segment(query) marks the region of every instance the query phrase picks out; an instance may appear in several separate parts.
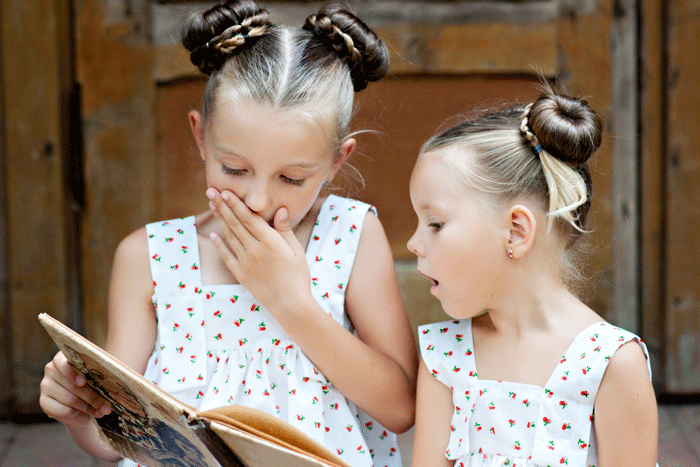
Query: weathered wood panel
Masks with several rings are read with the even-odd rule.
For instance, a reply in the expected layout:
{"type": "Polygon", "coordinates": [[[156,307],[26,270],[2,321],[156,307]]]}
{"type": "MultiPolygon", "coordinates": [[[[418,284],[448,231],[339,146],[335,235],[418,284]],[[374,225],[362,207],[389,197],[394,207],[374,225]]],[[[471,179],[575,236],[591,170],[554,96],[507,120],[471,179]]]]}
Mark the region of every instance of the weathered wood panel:
{"type": "MultiPolygon", "coordinates": [[[[505,74],[533,74],[539,72],[549,76],[555,75],[557,68],[557,37],[558,7],[555,1],[542,1],[529,4],[501,2],[437,2],[427,5],[423,2],[399,2],[375,1],[358,3],[357,14],[366,20],[387,44],[391,54],[393,74],[441,73],[468,74],[472,73],[505,74]]],[[[194,3],[153,5],[153,35],[157,53],[154,57],[154,76],[158,81],[165,82],[184,77],[197,77],[198,71],[190,63],[187,52],[177,43],[182,23],[192,13],[202,10],[206,5],[194,3]]],[[[303,24],[304,18],[319,8],[323,3],[315,2],[301,6],[291,3],[273,4],[267,5],[276,20],[284,24],[303,24]]]]}
{"type": "Polygon", "coordinates": [[[663,227],[665,194],[663,185],[664,161],[666,156],[664,131],[666,123],[664,80],[665,73],[664,32],[664,10],[668,7],[662,2],[642,2],[641,45],[640,58],[641,62],[640,115],[641,138],[639,147],[640,153],[640,250],[642,332],[650,353],[653,378],[657,391],[663,386],[664,372],[663,362],[664,336],[664,315],[663,292],[665,276],[663,269],[663,252],[664,232],[663,227]]]}
{"type": "MultiPolygon", "coordinates": [[[[6,188],[8,184],[7,179],[7,167],[8,155],[6,143],[4,104],[5,91],[4,80],[5,73],[4,50],[0,49],[0,110],[0,168],[0,207],[0,374],[9,376],[0,380],[0,416],[6,416],[10,409],[13,397],[13,378],[14,372],[12,364],[12,351],[11,338],[12,334],[9,303],[9,280],[8,243],[7,200],[6,188]]],[[[4,12],[0,17],[0,37],[2,37],[4,12]]]]}
{"type": "Polygon", "coordinates": [[[85,143],[84,152],[84,164],[86,188],[86,203],[82,228],[84,326],[86,335],[100,345],[105,343],[107,326],[106,311],[108,285],[114,251],[121,239],[150,220],[156,210],[155,120],[154,115],[155,86],[152,77],[152,61],[153,51],[150,41],[150,23],[148,1],[92,0],[76,0],[77,65],[79,82],[82,86],[83,123],[85,143]]]}
{"type": "Polygon", "coordinates": [[[611,72],[612,67],[609,37],[612,0],[588,0],[578,3],[578,11],[569,6],[574,2],[566,2],[559,28],[559,47],[560,53],[559,73],[560,81],[571,95],[587,97],[590,104],[606,121],[603,144],[591,161],[591,170],[593,181],[593,198],[590,221],[593,231],[590,237],[590,243],[595,255],[587,259],[586,273],[594,278],[594,288],[586,296],[586,303],[606,318],[610,312],[613,298],[613,258],[615,247],[612,242],[614,238],[613,223],[612,162],[611,145],[613,130],[610,126],[610,116],[615,109],[611,108],[611,72]]]}
{"type": "Polygon", "coordinates": [[[666,91],[668,95],[668,156],[665,168],[667,180],[666,189],[666,245],[665,258],[666,287],[665,294],[667,351],[666,366],[666,391],[674,393],[697,393],[700,389],[700,275],[697,270],[700,259],[700,146],[700,112],[700,95],[697,90],[697,77],[700,72],[700,65],[694,45],[700,43],[700,3],[696,0],[676,0],[669,2],[668,37],[668,49],[669,77],[666,91]]]}
{"type": "Polygon", "coordinates": [[[50,339],[40,327],[36,318],[38,313],[45,312],[65,321],[68,313],[66,238],[66,208],[63,186],[64,137],[61,121],[65,98],[70,94],[69,27],[70,2],[66,0],[2,1],[2,63],[5,120],[4,137],[5,196],[8,228],[6,232],[9,285],[8,315],[12,325],[12,335],[6,337],[11,346],[14,373],[7,380],[13,384],[13,398],[17,412],[39,412],[37,401],[44,363],[50,358],[54,348],[50,339]],[[41,50],[41,59],[27,59],[41,50]]]}
{"type": "Polygon", "coordinates": [[[639,177],[638,131],[638,39],[637,20],[638,0],[615,0],[612,5],[613,11],[610,27],[611,75],[611,125],[613,136],[611,140],[612,170],[611,189],[612,193],[613,251],[613,292],[609,318],[618,325],[634,333],[639,333],[639,287],[640,283],[638,250],[639,220],[638,187],[639,177]]]}

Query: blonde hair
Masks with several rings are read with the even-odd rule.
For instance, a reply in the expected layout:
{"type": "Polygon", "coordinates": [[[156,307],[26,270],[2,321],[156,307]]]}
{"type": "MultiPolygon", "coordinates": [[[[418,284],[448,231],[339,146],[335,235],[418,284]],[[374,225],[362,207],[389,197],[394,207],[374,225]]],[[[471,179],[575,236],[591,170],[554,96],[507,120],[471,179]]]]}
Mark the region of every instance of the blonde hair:
{"type": "Polygon", "coordinates": [[[335,2],[308,17],[303,27],[278,26],[270,22],[268,12],[249,0],[229,1],[193,16],[184,26],[182,43],[190,52],[191,61],[204,73],[210,75],[204,94],[202,111],[204,122],[215,111],[217,95],[223,90],[229,98],[269,105],[281,111],[288,111],[317,123],[336,150],[348,136],[350,122],[352,118],[354,93],[365,88],[369,82],[381,79],[388,72],[389,56],[387,49],[374,32],[348,10],[344,3],[335,2]]]}
{"type": "Polygon", "coordinates": [[[556,226],[566,239],[566,248],[571,247],[586,229],[586,221],[590,207],[591,179],[587,161],[602,143],[602,120],[589,106],[586,101],[555,93],[550,86],[545,86],[543,93],[534,103],[527,106],[516,105],[498,112],[487,113],[475,119],[461,122],[434,136],[423,145],[420,154],[439,148],[455,145],[471,149],[473,154],[469,165],[457,164],[471,187],[501,202],[507,202],[524,195],[541,201],[548,214],[550,227],[556,226]]]}

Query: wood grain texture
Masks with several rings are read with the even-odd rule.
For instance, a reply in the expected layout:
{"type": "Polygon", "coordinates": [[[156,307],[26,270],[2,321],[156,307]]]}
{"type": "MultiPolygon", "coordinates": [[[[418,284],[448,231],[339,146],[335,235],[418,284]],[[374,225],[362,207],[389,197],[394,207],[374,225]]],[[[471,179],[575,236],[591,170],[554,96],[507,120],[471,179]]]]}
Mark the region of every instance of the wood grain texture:
{"type": "Polygon", "coordinates": [[[657,392],[663,387],[664,371],[664,312],[663,293],[665,278],[663,258],[665,193],[664,188],[664,171],[666,152],[664,131],[666,123],[665,103],[666,94],[663,88],[664,77],[666,72],[665,65],[664,36],[665,28],[662,23],[665,19],[664,10],[668,7],[662,2],[642,2],[641,46],[640,127],[641,133],[640,146],[640,250],[642,333],[650,353],[653,379],[657,392]]]}
{"type": "Polygon", "coordinates": [[[107,292],[113,255],[118,244],[126,235],[149,222],[157,211],[155,123],[154,109],[155,87],[152,77],[152,62],[153,52],[149,36],[149,8],[117,0],[76,0],[77,65],[78,77],[83,89],[84,163],[86,190],[86,203],[82,228],[84,325],[86,336],[99,345],[105,345],[107,325],[107,292]]]}
{"type": "MultiPolygon", "coordinates": [[[[557,3],[549,1],[526,4],[499,2],[487,5],[480,2],[443,2],[429,6],[419,2],[376,2],[359,5],[358,13],[386,43],[390,51],[392,63],[390,74],[438,73],[490,73],[531,74],[539,72],[552,77],[557,71],[557,3]]],[[[160,82],[199,76],[198,70],[190,63],[188,53],[179,43],[179,29],[187,16],[203,8],[196,4],[164,4],[153,7],[154,42],[157,52],[154,56],[154,78],[160,82]]],[[[277,4],[269,7],[272,14],[284,24],[303,24],[304,17],[314,11],[314,5],[277,4]]]]}
{"type": "Polygon", "coordinates": [[[37,401],[44,364],[51,358],[55,348],[38,326],[37,313],[44,312],[66,321],[68,310],[66,243],[66,208],[63,187],[63,171],[64,145],[61,119],[62,99],[69,94],[71,83],[64,60],[69,54],[68,24],[69,2],[65,0],[2,1],[2,62],[5,121],[5,199],[7,203],[7,248],[9,295],[7,312],[12,324],[12,335],[7,337],[12,346],[13,374],[11,378],[15,408],[22,413],[39,412],[37,401]],[[28,51],[44,51],[40,60],[28,60],[28,51]]]}
{"type": "MultiPolygon", "coordinates": [[[[6,187],[8,186],[7,177],[8,154],[6,145],[5,118],[4,110],[0,110],[0,128],[4,130],[0,132],[0,188],[0,228],[0,374],[9,376],[0,380],[0,416],[7,416],[13,399],[13,379],[12,344],[11,339],[12,333],[9,304],[10,300],[9,291],[10,287],[8,254],[9,228],[7,216],[7,196],[6,187]]],[[[6,64],[4,62],[4,50],[0,48],[0,109],[5,109],[5,91],[4,80],[6,64]]],[[[2,37],[4,13],[0,17],[0,37],[2,37]]]]}
{"type": "Polygon", "coordinates": [[[585,295],[586,303],[604,317],[608,317],[612,304],[614,264],[613,225],[612,161],[611,144],[612,138],[617,137],[610,125],[611,115],[615,109],[611,108],[612,90],[611,82],[612,67],[609,37],[611,16],[612,0],[593,0],[594,6],[582,14],[564,14],[559,24],[559,80],[564,86],[568,94],[587,98],[592,108],[604,118],[605,126],[602,145],[590,161],[593,184],[593,197],[589,221],[591,229],[590,245],[595,253],[586,259],[585,274],[592,277],[594,288],[585,295]]]}
{"type": "Polygon", "coordinates": [[[668,156],[665,168],[667,176],[666,193],[666,263],[665,267],[666,281],[665,297],[667,350],[666,367],[666,390],[672,393],[696,393],[700,388],[700,275],[697,271],[700,260],[700,232],[697,227],[700,223],[700,136],[698,129],[700,125],[700,94],[697,90],[697,78],[700,68],[697,55],[689,44],[700,44],[700,2],[692,0],[675,0],[670,3],[669,16],[668,47],[669,78],[666,91],[668,95],[668,156]]]}

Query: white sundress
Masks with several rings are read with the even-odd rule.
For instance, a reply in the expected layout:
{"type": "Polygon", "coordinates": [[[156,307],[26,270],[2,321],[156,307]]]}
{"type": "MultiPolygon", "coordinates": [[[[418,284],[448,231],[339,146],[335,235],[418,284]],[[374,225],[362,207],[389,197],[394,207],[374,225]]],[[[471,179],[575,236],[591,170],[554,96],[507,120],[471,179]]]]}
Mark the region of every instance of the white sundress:
{"type": "Polygon", "coordinates": [[[458,467],[495,466],[521,467],[530,466],[597,466],[597,451],[593,426],[595,398],[606,367],[615,351],[625,343],[635,339],[646,354],[650,376],[647,348],[636,335],[604,322],[596,323],[586,328],[575,338],[550,377],[544,388],[528,384],[485,380],[480,380],[476,372],[472,334],[471,319],[430,324],[419,328],[419,337],[422,357],[434,377],[452,389],[454,411],[451,422],[451,432],[445,455],[458,467]]]}
{"type": "MultiPolygon", "coordinates": [[[[196,228],[193,217],[154,223],[147,226],[151,270],[155,289],[153,304],[158,317],[156,345],[145,372],[145,377],[180,400],[200,410],[206,410],[229,404],[238,404],[256,408],[277,416],[303,431],[336,453],[352,466],[400,467],[402,462],[395,436],[349,401],[326,379],[266,309],[240,284],[202,285],[196,228]]],[[[354,330],[344,308],[345,290],[352,268],[365,216],[375,208],[361,202],[332,195],[323,203],[305,253],[311,274],[310,289],[320,306],[349,331],[354,330]]],[[[123,460],[121,466],[137,466],[133,461],[123,460]]]]}

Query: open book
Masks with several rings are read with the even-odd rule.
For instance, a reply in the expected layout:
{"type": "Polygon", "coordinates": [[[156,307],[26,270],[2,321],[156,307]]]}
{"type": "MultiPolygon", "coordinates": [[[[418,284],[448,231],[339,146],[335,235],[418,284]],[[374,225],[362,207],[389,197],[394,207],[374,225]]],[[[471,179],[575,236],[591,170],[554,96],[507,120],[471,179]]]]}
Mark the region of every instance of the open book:
{"type": "Polygon", "coordinates": [[[177,400],[97,346],[50,316],[42,313],[38,319],[72,365],[86,377],[87,384],[111,403],[114,411],[96,421],[112,447],[122,456],[149,467],[220,467],[237,466],[252,467],[273,465],[292,467],[350,467],[347,463],[315,440],[277,417],[255,409],[234,405],[202,412],[177,400]]]}

